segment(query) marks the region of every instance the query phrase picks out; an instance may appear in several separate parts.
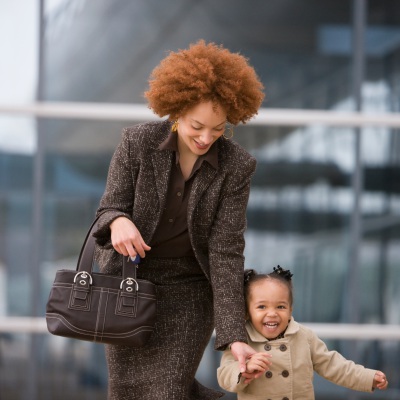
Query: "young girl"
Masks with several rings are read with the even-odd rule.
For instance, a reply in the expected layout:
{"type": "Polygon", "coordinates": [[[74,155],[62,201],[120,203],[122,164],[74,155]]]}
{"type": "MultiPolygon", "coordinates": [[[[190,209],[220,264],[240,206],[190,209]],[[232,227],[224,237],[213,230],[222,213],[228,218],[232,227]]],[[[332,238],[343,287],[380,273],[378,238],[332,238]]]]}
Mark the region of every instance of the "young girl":
{"type": "Polygon", "coordinates": [[[218,372],[218,381],[221,387],[228,391],[238,393],[238,400],[259,399],[278,400],[314,400],[313,377],[314,371],[335,384],[359,391],[371,392],[376,388],[383,390],[387,388],[388,382],[384,373],[366,368],[346,359],[336,351],[329,351],[324,343],[309,329],[293,320],[292,314],[293,296],[290,270],[284,270],[279,266],[270,274],[258,274],[253,270],[245,270],[245,296],[247,311],[247,321],[246,326],[249,343],[257,352],[248,360],[245,375],[240,373],[238,364],[229,349],[224,352],[218,372]],[[245,377],[255,373],[256,371],[263,372],[261,376],[249,382],[245,377]]]}

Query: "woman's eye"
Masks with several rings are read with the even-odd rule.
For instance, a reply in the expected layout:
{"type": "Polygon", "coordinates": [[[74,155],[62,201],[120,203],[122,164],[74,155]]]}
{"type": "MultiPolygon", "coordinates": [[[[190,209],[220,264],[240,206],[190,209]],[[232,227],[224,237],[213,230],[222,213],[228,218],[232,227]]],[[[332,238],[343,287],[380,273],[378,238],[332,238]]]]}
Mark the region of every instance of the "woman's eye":
{"type": "Polygon", "coordinates": [[[193,129],[196,130],[201,130],[201,127],[192,126],[193,129]]]}

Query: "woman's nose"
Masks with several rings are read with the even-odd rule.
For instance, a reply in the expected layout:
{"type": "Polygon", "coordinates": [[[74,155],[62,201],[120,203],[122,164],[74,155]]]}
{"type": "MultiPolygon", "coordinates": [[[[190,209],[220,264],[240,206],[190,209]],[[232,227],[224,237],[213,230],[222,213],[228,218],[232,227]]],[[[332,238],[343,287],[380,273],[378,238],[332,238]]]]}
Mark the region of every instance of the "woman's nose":
{"type": "Polygon", "coordinates": [[[210,131],[206,130],[204,130],[201,135],[200,138],[201,142],[206,145],[211,143],[212,139],[212,135],[210,131]]]}

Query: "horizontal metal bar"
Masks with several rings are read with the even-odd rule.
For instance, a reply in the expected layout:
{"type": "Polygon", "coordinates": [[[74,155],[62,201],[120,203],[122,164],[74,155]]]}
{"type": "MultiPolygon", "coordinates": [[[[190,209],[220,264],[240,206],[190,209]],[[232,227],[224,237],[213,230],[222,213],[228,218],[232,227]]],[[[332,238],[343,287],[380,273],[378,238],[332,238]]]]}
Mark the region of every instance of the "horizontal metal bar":
{"type": "MultiPolygon", "coordinates": [[[[400,325],[370,324],[356,324],[312,323],[303,324],[308,327],[318,334],[322,338],[339,339],[376,340],[400,340],[400,325]]],[[[48,332],[45,318],[41,317],[0,317],[0,333],[12,333],[43,334],[48,332]]]]}
{"type": "Polygon", "coordinates": [[[104,120],[143,120],[160,119],[149,108],[144,105],[134,105],[111,103],[89,103],[67,102],[38,102],[30,104],[0,104],[0,113],[11,114],[26,115],[35,117],[48,118],[83,119],[104,120]]]}
{"type": "Polygon", "coordinates": [[[373,340],[400,340],[400,325],[370,324],[345,324],[337,323],[339,324],[329,323],[304,323],[304,325],[308,327],[318,334],[321,338],[340,339],[373,340]]]}
{"type": "Polygon", "coordinates": [[[41,317],[0,317],[0,333],[44,333],[48,332],[45,318],[41,317]]]}
{"type": "Polygon", "coordinates": [[[260,109],[258,114],[251,122],[252,124],[259,125],[297,126],[308,125],[322,125],[348,127],[366,127],[370,126],[389,127],[400,127],[400,113],[371,113],[338,111],[314,110],[284,109],[260,109]]]}
{"type": "MultiPolygon", "coordinates": [[[[38,102],[30,104],[0,104],[0,114],[28,115],[33,117],[74,119],[146,121],[160,119],[145,104],[101,103],[71,102],[38,102]]],[[[268,109],[262,108],[254,118],[247,125],[286,126],[319,125],[357,127],[377,126],[384,127],[400,128],[400,113],[372,113],[319,110],[279,109],[268,109]]]]}

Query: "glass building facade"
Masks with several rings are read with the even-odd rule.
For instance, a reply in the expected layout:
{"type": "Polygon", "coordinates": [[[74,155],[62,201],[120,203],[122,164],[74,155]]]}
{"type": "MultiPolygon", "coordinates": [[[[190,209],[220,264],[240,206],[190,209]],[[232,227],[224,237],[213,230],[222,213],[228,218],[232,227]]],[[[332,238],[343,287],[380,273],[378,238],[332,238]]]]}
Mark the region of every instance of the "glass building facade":
{"type": "MultiPolygon", "coordinates": [[[[2,106],[44,102],[64,104],[145,105],[143,95],[150,72],[166,54],[201,39],[219,43],[248,57],[267,89],[263,110],[329,111],[333,118],[341,112],[359,112],[364,115],[399,112],[400,86],[400,2],[393,0],[294,0],[235,2],[228,0],[211,1],[101,0],[18,0],[0,3],[0,43],[4,61],[0,67],[0,268],[0,318],[5,321],[10,317],[43,317],[46,301],[56,269],[75,267],[81,245],[103,192],[109,163],[124,126],[148,119],[148,112],[129,121],[115,118],[69,116],[53,118],[3,112],[2,106]]],[[[295,290],[294,318],[305,323],[342,323],[400,325],[400,144],[399,126],[375,125],[358,127],[311,123],[295,125],[283,122],[279,125],[250,123],[236,128],[234,138],[259,160],[251,188],[246,239],[246,266],[267,272],[278,264],[293,270],[295,290]]],[[[102,346],[30,332],[0,331],[0,400],[107,399],[107,373],[102,346]]],[[[390,389],[374,394],[381,400],[400,398],[400,340],[327,339],[327,345],[359,363],[387,373],[390,389]]],[[[321,400],[366,399],[372,396],[349,391],[315,377],[316,397],[321,400]]],[[[221,355],[213,350],[211,341],[197,375],[205,385],[217,387],[215,372],[221,355]]]]}

